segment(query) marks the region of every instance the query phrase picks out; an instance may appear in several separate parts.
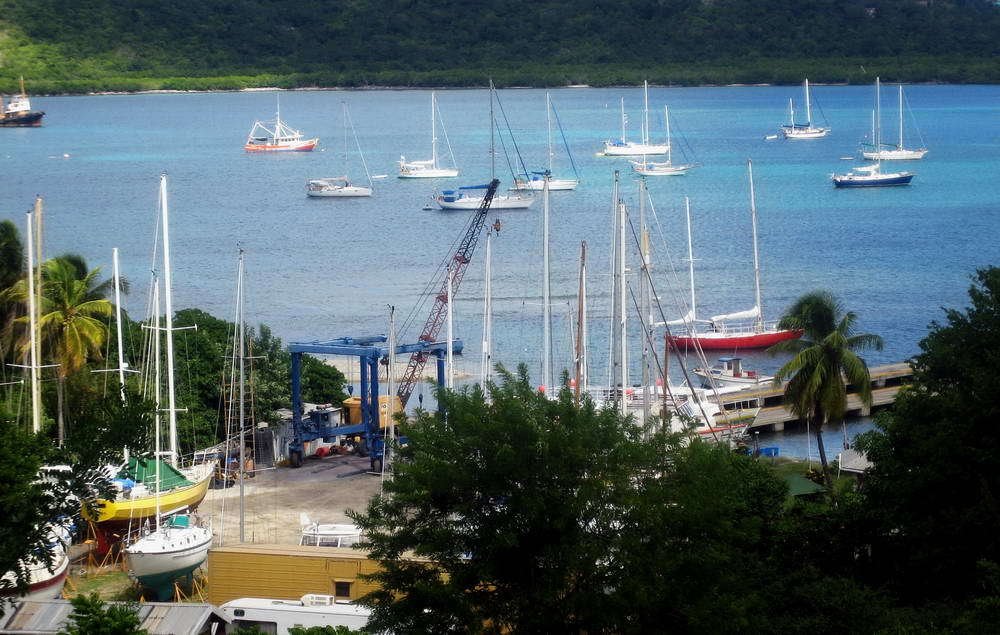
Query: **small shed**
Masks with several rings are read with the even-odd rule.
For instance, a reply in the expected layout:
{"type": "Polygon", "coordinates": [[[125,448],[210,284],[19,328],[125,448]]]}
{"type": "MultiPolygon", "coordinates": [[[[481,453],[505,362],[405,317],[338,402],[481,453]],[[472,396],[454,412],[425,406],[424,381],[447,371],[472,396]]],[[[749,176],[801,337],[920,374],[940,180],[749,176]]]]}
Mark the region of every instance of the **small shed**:
{"type": "MultiPolygon", "coordinates": [[[[229,620],[212,605],[201,603],[173,603],[149,602],[138,604],[138,616],[141,622],[140,628],[145,629],[149,635],[222,635],[229,620]]],[[[0,633],[24,635],[44,635],[61,632],[68,624],[73,608],[69,600],[53,599],[49,600],[27,600],[15,602],[0,619],[0,633]]]]}

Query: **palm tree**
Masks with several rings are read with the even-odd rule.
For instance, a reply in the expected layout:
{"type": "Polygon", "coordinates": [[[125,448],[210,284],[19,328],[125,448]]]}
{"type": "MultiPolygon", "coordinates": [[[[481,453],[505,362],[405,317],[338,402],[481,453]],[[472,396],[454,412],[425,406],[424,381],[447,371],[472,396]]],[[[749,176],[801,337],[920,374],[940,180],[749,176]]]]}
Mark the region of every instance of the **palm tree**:
{"type": "Polygon", "coordinates": [[[856,352],[869,349],[882,350],[882,338],[876,335],[855,333],[856,313],[844,312],[839,301],[830,292],[816,291],[801,296],[785,313],[778,324],[781,329],[800,329],[803,333],[802,338],[781,342],[768,349],[769,353],[787,352],[793,354],[792,358],[779,369],[774,378],[774,384],[779,387],[786,378],[785,402],[793,413],[810,424],[816,435],[824,479],[828,488],[831,484],[828,463],[822,437],[823,426],[828,423],[841,421],[846,411],[846,384],[855,386],[863,403],[869,407],[872,401],[870,375],[866,363],[856,352]]]}

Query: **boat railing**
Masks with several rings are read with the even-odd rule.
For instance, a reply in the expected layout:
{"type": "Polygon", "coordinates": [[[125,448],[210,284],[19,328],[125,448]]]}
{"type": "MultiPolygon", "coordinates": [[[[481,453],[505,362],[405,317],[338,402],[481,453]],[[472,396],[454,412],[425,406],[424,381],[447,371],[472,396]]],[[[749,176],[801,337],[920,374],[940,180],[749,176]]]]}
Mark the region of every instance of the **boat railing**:
{"type": "Polygon", "coordinates": [[[710,323],[709,329],[720,334],[733,335],[750,335],[778,328],[778,320],[764,321],[758,321],[752,320],[731,322],[722,320],[710,323]]]}

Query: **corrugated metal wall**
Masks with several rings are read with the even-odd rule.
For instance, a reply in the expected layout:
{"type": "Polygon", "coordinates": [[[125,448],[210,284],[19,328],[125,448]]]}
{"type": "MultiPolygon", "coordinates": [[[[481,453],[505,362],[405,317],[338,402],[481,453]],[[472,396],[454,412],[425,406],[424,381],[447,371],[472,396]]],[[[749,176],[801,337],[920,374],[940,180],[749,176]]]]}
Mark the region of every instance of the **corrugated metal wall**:
{"type": "Polygon", "coordinates": [[[374,586],[356,579],[360,572],[371,573],[377,566],[360,552],[345,548],[311,547],[260,544],[230,546],[210,549],[207,563],[208,601],[216,606],[236,598],[251,597],[296,600],[309,593],[335,595],[335,582],[350,582],[350,598],[338,595],[338,599],[355,599],[368,593],[374,586]]]}

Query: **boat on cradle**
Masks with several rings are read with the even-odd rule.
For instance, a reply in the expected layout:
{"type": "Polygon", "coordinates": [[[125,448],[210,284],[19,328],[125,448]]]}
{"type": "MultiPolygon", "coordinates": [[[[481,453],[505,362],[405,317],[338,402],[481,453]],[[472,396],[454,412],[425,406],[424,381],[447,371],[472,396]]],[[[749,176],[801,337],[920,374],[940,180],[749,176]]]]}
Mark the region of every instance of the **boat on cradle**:
{"type": "Polygon", "coordinates": [[[293,151],[298,152],[312,151],[319,142],[319,138],[305,139],[304,134],[284,123],[280,116],[280,100],[279,102],[275,119],[267,121],[257,120],[253,125],[243,149],[249,153],[293,151]]]}
{"type": "Polygon", "coordinates": [[[713,350],[732,350],[765,348],[782,341],[801,337],[802,331],[778,328],[777,322],[765,322],[763,319],[757,234],[757,214],[753,182],[752,163],[748,160],[754,265],[755,305],[749,310],[713,316],[706,321],[697,319],[694,285],[693,258],[691,242],[691,228],[689,207],[687,211],[690,306],[685,317],[667,322],[668,325],[683,327],[670,334],[669,339],[678,348],[713,350]]]}
{"type": "Polygon", "coordinates": [[[11,98],[7,104],[3,103],[2,97],[0,97],[0,127],[38,127],[42,125],[42,120],[45,115],[44,111],[32,111],[29,99],[25,90],[23,77],[20,77],[20,94],[11,98]]]}
{"type": "Polygon", "coordinates": [[[125,550],[130,576],[136,579],[141,585],[154,591],[159,601],[168,601],[174,597],[174,581],[190,574],[206,560],[213,536],[210,522],[201,520],[195,514],[179,513],[157,521],[156,529],[144,528],[139,539],[128,546],[125,550]]]}
{"type": "Polygon", "coordinates": [[[644,81],[644,99],[643,120],[641,128],[641,142],[628,141],[626,133],[627,125],[627,119],[624,108],[624,98],[621,98],[621,138],[617,140],[608,140],[604,142],[603,156],[622,156],[620,157],[651,155],[665,155],[668,151],[669,145],[650,143],[649,134],[648,111],[648,82],[644,81]]]}
{"type": "Polygon", "coordinates": [[[879,163],[871,165],[854,167],[850,173],[842,174],[835,174],[830,177],[837,188],[883,187],[908,185],[916,174],[910,171],[882,172],[879,163]]]}
{"type": "Polygon", "coordinates": [[[753,387],[763,384],[767,384],[774,380],[772,376],[763,375],[751,370],[742,370],[742,359],[738,357],[720,357],[717,365],[707,368],[695,368],[692,372],[701,379],[702,387],[707,388],[714,386],[735,386],[743,388],[753,387]]]}
{"type": "Polygon", "coordinates": [[[667,107],[664,107],[665,118],[667,134],[667,160],[664,162],[651,162],[647,161],[645,156],[639,161],[631,161],[634,173],[644,176],[669,176],[684,175],[691,169],[699,165],[694,163],[686,164],[674,164],[672,161],[672,143],[669,120],[669,115],[667,107]]]}
{"type": "Polygon", "coordinates": [[[792,100],[789,98],[789,115],[790,119],[788,125],[783,125],[781,131],[786,139],[796,140],[815,139],[827,136],[830,130],[828,127],[821,127],[813,126],[811,116],[811,104],[808,78],[804,82],[804,88],[806,111],[806,122],[802,124],[795,122],[795,115],[792,100]]]}
{"type": "Polygon", "coordinates": [[[354,142],[368,181],[368,186],[352,184],[348,176],[342,176],[307,180],[306,191],[308,197],[370,197],[373,193],[373,186],[372,179],[367,167],[346,103],[343,106],[344,128],[344,156],[345,170],[349,166],[350,148],[348,137],[348,131],[353,132],[354,142]]]}
{"type": "Polygon", "coordinates": [[[539,191],[544,190],[546,175],[548,175],[549,191],[561,191],[574,190],[580,182],[578,172],[567,142],[557,113],[551,103],[550,95],[547,91],[546,95],[548,156],[548,163],[547,170],[534,171],[522,177],[514,178],[515,189],[539,191]],[[555,113],[557,125],[565,148],[574,172],[574,178],[560,178],[552,176],[553,170],[553,160],[554,154],[553,150],[552,117],[555,113]]]}
{"type": "Polygon", "coordinates": [[[307,514],[301,512],[300,517],[301,532],[300,545],[307,546],[336,547],[351,547],[362,539],[360,530],[356,525],[348,523],[320,523],[311,519],[307,514]]]}
{"type": "Polygon", "coordinates": [[[445,167],[440,165],[437,147],[438,143],[437,132],[437,124],[440,119],[452,166],[456,165],[455,160],[440,113],[437,103],[436,94],[432,91],[431,96],[431,159],[412,161],[407,161],[404,155],[400,157],[398,178],[450,178],[459,176],[459,170],[455,167],[445,167]]]}
{"type": "MultiPolygon", "coordinates": [[[[52,552],[52,567],[48,565],[43,558],[33,555],[23,558],[20,564],[27,568],[28,576],[28,587],[25,595],[15,598],[19,600],[42,600],[59,598],[68,573],[69,559],[67,550],[70,543],[70,532],[65,526],[53,524],[50,527],[46,541],[52,552]]],[[[5,584],[14,585],[17,579],[12,570],[0,576],[5,584]]],[[[15,599],[13,593],[5,591],[0,593],[0,604],[7,598],[15,599]]]]}
{"type": "Polygon", "coordinates": [[[328,595],[306,594],[298,600],[260,598],[239,598],[220,605],[219,611],[232,621],[233,627],[259,627],[267,624],[272,630],[266,632],[282,634],[288,633],[290,628],[295,627],[306,629],[343,626],[361,631],[366,627],[371,614],[370,610],[362,606],[328,595]]]}
{"type": "MultiPolygon", "coordinates": [[[[906,149],[904,145],[904,105],[903,88],[901,83],[898,87],[898,128],[899,134],[898,143],[894,145],[881,142],[880,125],[880,118],[878,114],[873,118],[872,143],[861,152],[864,159],[875,161],[892,160],[918,160],[923,158],[929,150],[924,147],[913,149],[906,149]],[[879,142],[874,141],[879,138],[879,142]]],[[[876,110],[880,110],[880,80],[876,77],[876,92],[878,106],[876,110]]]]}

